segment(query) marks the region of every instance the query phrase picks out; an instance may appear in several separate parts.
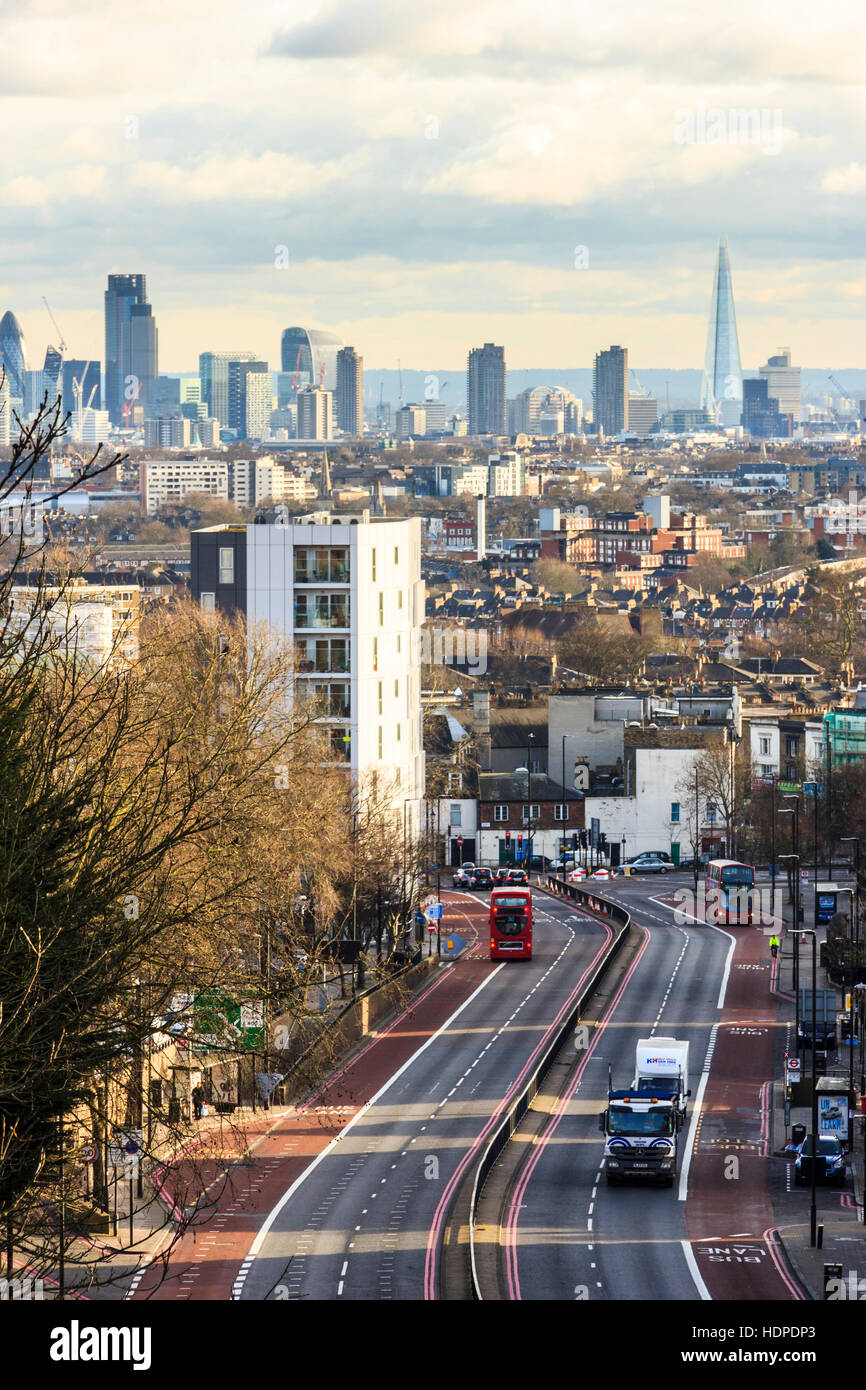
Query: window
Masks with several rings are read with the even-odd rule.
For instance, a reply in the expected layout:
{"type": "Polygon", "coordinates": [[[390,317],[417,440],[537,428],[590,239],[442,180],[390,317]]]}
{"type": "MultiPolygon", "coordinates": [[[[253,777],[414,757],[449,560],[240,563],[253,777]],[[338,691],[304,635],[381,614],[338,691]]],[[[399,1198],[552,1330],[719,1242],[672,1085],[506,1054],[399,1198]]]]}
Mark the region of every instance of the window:
{"type": "Polygon", "coordinates": [[[452,803],[450,806],[450,826],[462,826],[462,806],[458,803],[452,803]]]}
{"type": "Polygon", "coordinates": [[[786,756],[793,757],[797,756],[799,749],[799,736],[795,735],[791,736],[786,736],[786,756]]]}
{"type": "Polygon", "coordinates": [[[379,592],[379,626],[384,626],[384,596],[383,592],[379,592]]]}
{"type": "Polygon", "coordinates": [[[397,654],[401,654],[401,635],[397,633],[396,640],[396,648],[397,654]]]}
{"type": "Polygon", "coordinates": [[[555,820],[559,822],[564,822],[568,821],[569,815],[569,808],[567,803],[555,804],[554,815],[555,820]]]}
{"type": "Polygon", "coordinates": [[[383,682],[379,681],[377,684],[377,711],[379,716],[381,717],[383,713],[383,682]]]}
{"type": "Polygon", "coordinates": [[[770,755],[770,737],[760,737],[760,755],[766,757],[770,755]]]}
{"type": "Polygon", "coordinates": [[[399,679],[395,677],[394,686],[394,694],[395,698],[399,698],[399,679]]]}
{"type": "Polygon", "coordinates": [[[376,550],[374,547],[371,552],[371,577],[373,582],[375,582],[377,577],[376,558],[376,550]]]}
{"type": "Polygon", "coordinates": [[[671,822],[676,823],[680,822],[680,803],[676,802],[671,802],[671,811],[670,818],[671,822]]]}
{"type": "Polygon", "coordinates": [[[394,561],[395,565],[399,564],[399,547],[395,546],[394,551],[394,561]]]}
{"type": "Polygon", "coordinates": [[[299,662],[299,669],[305,670],[349,672],[349,649],[348,642],[344,639],[316,639],[315,643],[308,646],[308,654],[314,651],[314,660],[299,662]]]}
{"type": "Polygon", "coordinates": [[[200,605],[204,611],[214,611],[216,606],[215,601],[215,592],[202,592],[200,596],[200,605]]]}
{"type": "Polygon", "coordinates": [[[403,606],[403,594],[402,589],[397,591],[397,604],[398,610],[402,610],[403,606]]]}
{"type": "Polygon", "coordinates": [[[396,727],[396,739],[398,742],[401,741],[401,726],[399,722],[396,727]]]}
{"type": "Polygon", "coordinates": [[[378,757],[380,761],[383,757],[383,730],[381,724],[378,728],[378,757]]]}
{"type": "Polygon", "coordinates": [[[330,728],[331,753],[334,761],[349,762],[351,757],[351,735],[349,729],[339,728],[330,728]]]}
{"type": "Polygon", "coordinates": [[[525,825],[531,820],[536,822],[539,818],[539,804],[534,804],[528,805],[524,804],[522,810],[522,820],[525,825]]]}
{"type": "Polygon", "coordinates": [[[509,818],[509,806],[506,804],[494,805],[494,822],[508,822],[509,818]]]}
{"type": "Polygon", "coordinates": [[[345,627],[349,626],[349,613],[348,594],[331,592],[317,593],[302,591],[295,595],[295,626],[299,628],[309,627],[314,628],[345,627]]]}
{"type": "Polygon", "coordinates": [[[707,802],[707,819],[710,824],[714,824],[717,817],[717,806],[712,802],[707,802]]]}
{"type": "Polygon", "coordinates": [[[378,638],[373,638],[373,645],[372,664],[374,672],[378,670],[378,638]]]}
{"type": "Polygon", "coordinates": [[[233,547],[219,547],[219,584],[234,584],[234,551],[233,547]]]}

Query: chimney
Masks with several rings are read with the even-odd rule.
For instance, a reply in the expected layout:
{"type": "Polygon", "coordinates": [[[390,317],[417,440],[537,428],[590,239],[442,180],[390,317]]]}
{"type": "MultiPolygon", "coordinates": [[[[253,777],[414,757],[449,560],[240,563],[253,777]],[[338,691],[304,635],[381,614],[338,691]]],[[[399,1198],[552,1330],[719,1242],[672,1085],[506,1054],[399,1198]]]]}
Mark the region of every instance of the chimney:
{"type": "Polygon", "coordinates": [[[482,771],[491,771],[490,701],[490,692],[473,692],[473,720],[478,750],[478,756],[479,766],[482,771]]]}
{"type": "Polygon", "coordinates": [[[476,557],[479,562],[485,558],[486,552],[486,497],[482,494],[477,496],[476,521],[476,557]]]}

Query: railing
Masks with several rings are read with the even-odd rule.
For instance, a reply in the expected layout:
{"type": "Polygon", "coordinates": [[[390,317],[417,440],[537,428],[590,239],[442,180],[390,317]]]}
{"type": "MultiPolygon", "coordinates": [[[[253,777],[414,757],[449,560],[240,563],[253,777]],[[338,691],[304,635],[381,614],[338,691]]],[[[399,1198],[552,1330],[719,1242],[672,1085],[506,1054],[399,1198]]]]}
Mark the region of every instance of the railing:
{"type": "Polygon", "coordinates": [[[627,938],[630,930],[630,915],[626,909],[603,898],[594,892],[548,874],[546,888],[558,896],[567,898],[615,923],[619,928],[562,1025],[543,1053],[536,1067],[489,1140],[475,1173],[470,1203],[469,1238],[473,1298],[483,1301],[476,1264],[475,1225],[477,1209],[487,1177],[521,1120],[528,1110],[566,1037],[579,1020],[582,1011],[627,938]]]}

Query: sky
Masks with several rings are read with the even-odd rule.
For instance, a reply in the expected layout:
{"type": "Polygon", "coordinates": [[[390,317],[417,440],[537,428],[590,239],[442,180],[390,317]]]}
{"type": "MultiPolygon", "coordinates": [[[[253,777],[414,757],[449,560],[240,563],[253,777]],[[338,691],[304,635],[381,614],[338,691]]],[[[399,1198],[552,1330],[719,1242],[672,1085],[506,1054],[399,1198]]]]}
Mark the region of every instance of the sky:
{"type": "Polygon", "coordinates": [[[509,369],[582,367],[611,342],[629,346],[631,364],[675,368],[703,365],[714,259],[720,233],[728,236],[743,363],[756,365],[785,344],[796,361],[862,368],[866,272],[866,90],[862,82],[861,9],[851,0],[819,8],[792,0],[733,1],[702,9],[687,1],[452,0],[412,7],[403,0],[328,0],[303,8],[287,0],[250,0],[242,5],[156,0],[128,12],[110,0],[0,0],[0,103],[6,135],[0,167],[0,312],[11,307],[22,323],[33,366],[56,336],[41,299],[47,296],[73,356],[102,357],[104,279],[109,272],[144,272],[159,329],[161,371],[195,370],[199,351],[250,349],[278,366],[280,334],[290,323],[328,328],[356,347],[369,367],[461,366],[470,346],[504,343],[509,369]]]}

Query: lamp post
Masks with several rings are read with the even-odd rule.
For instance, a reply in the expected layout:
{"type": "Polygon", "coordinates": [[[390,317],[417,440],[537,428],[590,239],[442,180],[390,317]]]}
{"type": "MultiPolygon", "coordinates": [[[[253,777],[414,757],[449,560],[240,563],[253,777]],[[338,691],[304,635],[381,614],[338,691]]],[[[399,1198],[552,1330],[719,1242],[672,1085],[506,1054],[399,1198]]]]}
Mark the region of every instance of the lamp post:
{"type": "Polygon", "coordinates": [[[780,860],[789,860],[794,862],[794,873],[792,899],[794,923],[793,928],[794,953],[793,960],[793,984],[795,999],[795,1021],[798,1056],[800,1051],[799,1038],[800,1015],[799,990],[799,920],[800,898],[799,855],[792,854],[779,856],[780,860]]]}
{"type": "Polygon", "coordinates": [[[842,837],[840,843],[852,843],[855,847],[855,883],[852,897],[854,937],[857,948],[857,963],[859,967],[859,943],[860,895],[860,842],[859,837],[842,837]]]}
{"type": "Polygon", "coordinates": [[[806,929],[803,934],[811,936],[812,942],[812,1055],[811,1154],[810,1174],[811,1180],[810,1225],[810,1245],[813,1249],[817,1244],[816,1176],[818,1151],[818,1103],[816,1083],[817,1076],[817,934],[813,929],[806,929]]]}
{"type": "Polygon", "coordinates": [[[533,823],[531,793],[532,762],[531,758],[534,739],[534,734],[530,731],[527,735],[527,781],[528,803],[528,847],[527,864],[529,871],[531,869],[533,842],[533,823]]]}
{"type": "Polygon", "coordinates": [[[772,911],[775,916],[776,862],[776,790],[777,774],[773,772],[771,782],[771,895],[772,911]]]}

